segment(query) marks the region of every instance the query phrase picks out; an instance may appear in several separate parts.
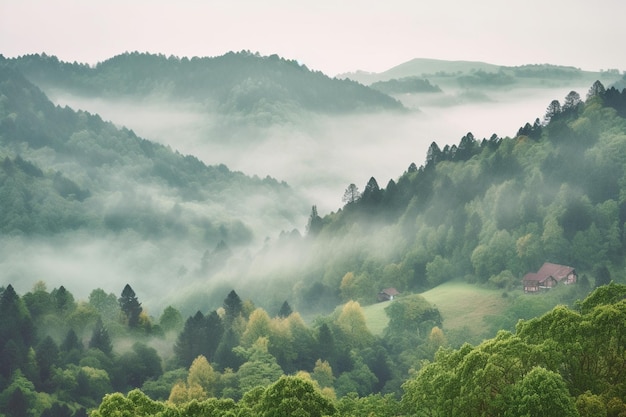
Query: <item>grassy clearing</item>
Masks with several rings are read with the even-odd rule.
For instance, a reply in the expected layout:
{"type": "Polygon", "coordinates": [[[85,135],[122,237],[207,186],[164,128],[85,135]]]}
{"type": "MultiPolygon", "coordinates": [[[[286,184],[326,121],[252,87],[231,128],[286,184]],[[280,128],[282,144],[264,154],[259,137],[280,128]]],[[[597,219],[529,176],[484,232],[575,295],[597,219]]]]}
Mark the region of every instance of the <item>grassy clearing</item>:
{"type": "Polygon", "coordinates": [[[384,330],[387,326],[389,320],[384,310],[384,308],[388,306],[390,302],[381,302],[375,304],[363,307],[363,311],[365,318],[367,326],[371,333],[375,335],[382,335],[384,330]]]}
{"type": "Polygon", "coordinates": [[[473,284],[455,281],[445,283],[422,294],[429,302],[439,309],[443,317],[443,325],[445,330],[460,330],[467,328],[473,335],[481,335],[487,332],[487,325],[483,319],[488,316],[497,315],[505,310],[510,300],[502,297],[502,290],[489,289],[473,284]]]}
{"type": "MultiPolygon", "coordinates": [[[[467,331],[473,336],[481,336],[487,332],[487,325],[483,319],[487,316],[497,315],[503,312],[511,300],[502,297],[502,290],[489,289],[463,282],[454,281],[445,283],[421,294],[426,300],[439,309],[443,317],[443,324],[445,331],[467,331]]],[[[381,335],[388,322],[384,308],[389,305],[389,301],[362,307],[367,325],[371,332],[376,335],[381,335]]]]}

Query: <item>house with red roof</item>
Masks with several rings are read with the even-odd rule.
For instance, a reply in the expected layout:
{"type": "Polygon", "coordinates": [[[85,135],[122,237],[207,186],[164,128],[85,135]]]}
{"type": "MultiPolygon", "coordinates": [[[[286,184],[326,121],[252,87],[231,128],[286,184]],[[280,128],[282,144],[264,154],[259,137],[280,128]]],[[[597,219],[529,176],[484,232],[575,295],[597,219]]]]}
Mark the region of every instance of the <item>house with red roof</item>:
{"type": "Polygon", "coordinates": [[[378,301],[380,302],[393,300],[396,296],[400,295],[400,292],[398,291],[394,288],[388,288],[381,290],[378,294],[378,301]]]}
{"type": "Polygon", "coordinates": [[[577,273],[573,267],[546,262],[542,266],[536,273],[527,273],[522,280],[525,293],[534,293],[552,288],[559,284],[572,284],[577,282],[577,273]]]}

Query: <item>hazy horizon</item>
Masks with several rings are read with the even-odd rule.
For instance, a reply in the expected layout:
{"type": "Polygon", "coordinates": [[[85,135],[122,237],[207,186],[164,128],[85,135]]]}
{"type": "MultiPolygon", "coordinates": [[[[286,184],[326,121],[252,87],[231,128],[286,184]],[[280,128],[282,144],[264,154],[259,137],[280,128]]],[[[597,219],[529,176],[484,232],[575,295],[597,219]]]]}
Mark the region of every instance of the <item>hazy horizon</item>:
{"type": "Polygon", "coordinates": [[[259,3],[243,0],[219,3],[153,1],[141,0],[130,3],[117,0],[85,2],[73,0],[25,0],[0,4],[0,53],[9,57],[44,52],[66,61],[94,64],[121,53],[136,51],[179,56],[218,56],[231,51],[248,50],[266,55],[277,54],[333,76],[342,73],[356,71],[381,72],[416,58],[481,61],[499,65],[548,64],[574,66],[585,70],[626,69],[626,56],[615,52],[610,43],[626,37],[626,29],[620,20],[626,11],[626,4],[615,0],[573,3],[562,0],[547,3],[536,0],[519,3],[504,3],[493,0],[481,0],[468,4],[457,0],[410,2],[395,0],[388,2],[343,2],[339,4],[328,1],[290,3],[282,0],[259,3]]]}

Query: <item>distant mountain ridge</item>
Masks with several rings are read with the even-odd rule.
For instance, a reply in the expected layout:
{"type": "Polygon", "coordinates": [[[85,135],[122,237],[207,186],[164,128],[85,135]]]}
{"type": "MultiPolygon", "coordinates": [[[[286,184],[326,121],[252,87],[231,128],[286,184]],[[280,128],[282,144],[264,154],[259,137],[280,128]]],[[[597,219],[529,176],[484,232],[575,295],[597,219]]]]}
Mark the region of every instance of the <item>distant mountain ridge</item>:
{"type": "MultiPolygon", "coordinates": [[[[423,77],[440,82],[439,78],[459,78],[467,83],[467,77],[478,74],[501,74],[508,77],[507,83],[512,84],[517,79],[527,79],[534,78],[547,80],[581,78],[586,77],[590,84],[596,79],[611,75],[607,73],[584,71],[576,67],[545,64],[536,64],[517,66],[505,66],[476,61],[453,61],[423,58],[417,58],[393,67],[380,73],[371,73],[360,71],[338,74],[336,78],[349,79],[368,85],[378,82],[409,77],[423,77]]],[[[498,80],[502,82],[502,77],[498,80]]]]}
{"type": "Polygon", "coordinates": [[[145,97],[153,95],[177,99],[191,100],[212,107],[223,113],[248,113],[300,109],[322,113],[345,113],[378,110],[402,110],[402,105],[391,97],[350,80],[332,79],[320,72],[314,72],[295,61],[281,58],[276,55],[264,56],[243,51],[238,53],[231,52],[219,57],[184,58],[135,52],[121,54],[91,67],[85,64],[63,62],[52,56],[38,54],[0,60],[17,69],[37,85],[62,89],[74,94],[103,97],[145,97]]]}
{"type": "Polygon", "coordinates": [[[387,81],[391,79],[398,79],[411,76],[422,76],[426,74],[434,74],[440,72],[456,73],[459,72],[464,73],[473,70],[480,70],[490,72],[496,72],[501,66],[478,61],[453,61],[424,58],[416,58],[393,67],[385,71],[378,73],[374,73],[361,71],[349,72],[337,75],[337,78],[354,80],[366,85],[379,81],[387,81]]]}

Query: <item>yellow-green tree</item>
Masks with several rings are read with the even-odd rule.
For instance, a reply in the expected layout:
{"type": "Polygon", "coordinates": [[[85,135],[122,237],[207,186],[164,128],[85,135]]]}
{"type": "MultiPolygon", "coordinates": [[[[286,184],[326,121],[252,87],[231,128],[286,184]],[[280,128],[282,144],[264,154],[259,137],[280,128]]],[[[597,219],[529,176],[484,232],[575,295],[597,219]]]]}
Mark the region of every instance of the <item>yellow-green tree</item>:
{"type": "Polygon", "coordinates": [[[271,320],[266,311],[261,308],[257,308],[251,313],[244,332],[241,338],[240,344],[244,347],[249,347],[261,337],[269,338],[271,333],[271,320]]]}
{"type": "Polygon", "coordinates": [[[198,386],[204,391],[207,397],[211,397],[216,394],[215,390],[219,380],[219,373],[216,372],[206,358],[201,355],[196,358],[189,369],[189,374],[187,380],[187,384],[189,387],[198,386]]]}
{"type": "Polygon", "coordinates": [[[334,378],[332,368],[328,362],[318,359],[315,364],[312,375],[311,375],[313,379],[319,383],[320,387],[333,387],[334,378]]]}
{"type": "Polygon", "coordinates": [[[362,308],[358,302],[354,301],[349,301],[344,306],[337,320],[337,324],[342,331],[348,346],[353,347],[361,347],[366,346],[372,342],[373,337],[367,326],[362,308]]]}
{"type": "Polygon", "coordinates": [[[216,395],[219,384],[219,373],[216,372],[205,357],[200,354],[191,364],[186,382],[180,381],[173,386],[168,400],[175,404],[183,404],[193,400],[201,401],[216,395]]]}

